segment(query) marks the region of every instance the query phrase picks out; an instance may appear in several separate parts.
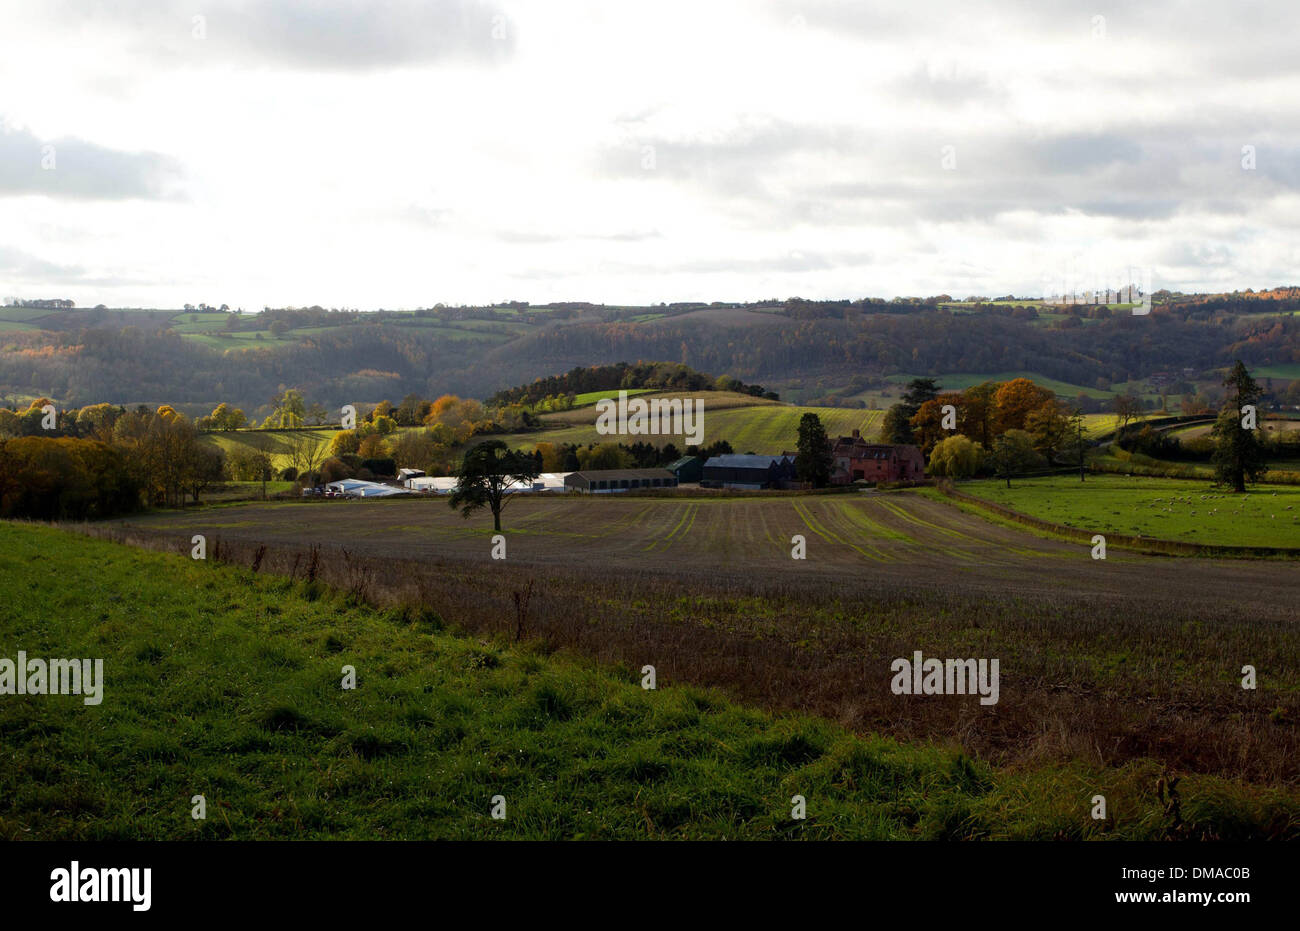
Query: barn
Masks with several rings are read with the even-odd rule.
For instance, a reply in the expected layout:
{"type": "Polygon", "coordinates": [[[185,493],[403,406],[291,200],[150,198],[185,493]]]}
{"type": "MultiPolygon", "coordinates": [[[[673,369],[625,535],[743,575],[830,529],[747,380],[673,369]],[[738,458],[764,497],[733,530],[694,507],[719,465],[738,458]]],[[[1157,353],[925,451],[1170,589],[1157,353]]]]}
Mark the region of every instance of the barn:
{"type": "Polygon", "coordinates": [[[697,456],[685,456],[669,464],[666,468],[676,475],[679,483],[698,483],[703,475],[703,459],[697,456]]]}
{"type": "Polygon", "coordinates": [[[702,487],[754,490],[783,487],[795,478],[794,461],[787,456],[729,454],[710,457],[703,465],[702,487]]]}
{"type": "Polygon", "coordinates": [[[677,477],[667,469],[653,468],[647,469],[593,470],[574,472],[565,476],[564,483],[566,490],[572,490],[602,493],[617,492],[637,489],[677,487],[678,482],[677,477]]]}

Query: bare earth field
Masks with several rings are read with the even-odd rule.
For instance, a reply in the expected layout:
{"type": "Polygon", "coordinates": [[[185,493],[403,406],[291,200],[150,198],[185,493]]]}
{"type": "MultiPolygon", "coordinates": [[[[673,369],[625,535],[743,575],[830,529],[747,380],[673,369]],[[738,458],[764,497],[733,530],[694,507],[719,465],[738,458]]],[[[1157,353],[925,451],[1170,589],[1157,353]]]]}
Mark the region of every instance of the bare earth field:
{"type": "Polygon", "coordinates": [[[550,648],[572,650],[630,671],[653,663],[662,686],[682,681],[723,688],[736,698],[778,710],[802,710],[831,717],[859,730],[959,744],[998,764],[1082,757],[1115,764],[1146,756],[1178,769],[1242,777],[1261,784],[1295,784],[1300,778],[1299,565],[1287,562],[1149,557],[1112,551],[1106,561],[1092,560],[1087,546],[1035,537],[916,494],[874,494],[700,499],[661,497],[516,497],[503,513],[508,559],[492,560],[490,516],[464,520],[441,499],[267,503],[158,514],[93,526],[89,532],[147,546],[188,552],[192,534],[206,535],[209,558],[330,583],[380,603],[432,606],[449,625],[483,636],[541,638],[550,648]],[[898,697],[889,690],[891,661],[917,650],[934,657],[997,657],[1001,668],[1001,701],[982,707],[974,696],[898,697]],[[1241,668],[1249,663],[1258,670],[1258,689],[1241,689],[1241,668]],[[790,558],[793,534],[807,539],[807,560],[790,558]]]}

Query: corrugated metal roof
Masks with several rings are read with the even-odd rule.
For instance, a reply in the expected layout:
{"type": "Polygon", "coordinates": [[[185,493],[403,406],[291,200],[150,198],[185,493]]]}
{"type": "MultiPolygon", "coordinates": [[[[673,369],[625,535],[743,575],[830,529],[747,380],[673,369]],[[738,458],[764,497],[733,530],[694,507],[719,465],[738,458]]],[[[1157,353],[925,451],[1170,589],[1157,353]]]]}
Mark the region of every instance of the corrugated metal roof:
{"type": "Polygon", "coordinates": [[[783,457],[767,455],[727,454],[709,458],[705,463],[705,467],[737,468],[754,469],[767,469],[774,463],[779,463],[783,457]]]}
{"type": "Polygon", "coordinates": [[[574,472],[570,475],[580,476],[588,480],[614,480],[652,478],[664,478],[675,479],[674,475],[666,469],[656,468],[648,469],[594,470],[574,472]]]}

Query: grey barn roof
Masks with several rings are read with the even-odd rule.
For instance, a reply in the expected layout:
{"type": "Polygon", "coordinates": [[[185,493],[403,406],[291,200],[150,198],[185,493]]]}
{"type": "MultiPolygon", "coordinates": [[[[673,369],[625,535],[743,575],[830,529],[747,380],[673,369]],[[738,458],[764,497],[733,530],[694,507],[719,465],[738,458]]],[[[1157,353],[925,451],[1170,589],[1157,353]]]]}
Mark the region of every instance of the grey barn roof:
{"type": "Polygon", "coordinates": [[[749,469],[767,469],[775,462],[779,462],[784,458],[780,456],[768,455],[726,454],[710,457],[705,463],[706,467],[738,468],[749,469]]]}

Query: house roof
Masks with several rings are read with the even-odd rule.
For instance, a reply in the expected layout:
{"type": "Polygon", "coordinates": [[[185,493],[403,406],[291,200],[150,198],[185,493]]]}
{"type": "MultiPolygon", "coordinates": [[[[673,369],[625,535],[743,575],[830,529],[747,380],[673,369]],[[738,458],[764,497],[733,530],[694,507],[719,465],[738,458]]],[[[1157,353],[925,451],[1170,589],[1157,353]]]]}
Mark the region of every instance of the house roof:
{"type": "Polygon", "coordinates": [[[700,457],[690,456],[684,456],[666,466],[668,470],[673,471],[693,463],[704,462],[700,457]]]}
{"type": "Polygon", "coordinates": [[[906,454],[913,450],[920,451],[912,444],[887,444],[869,443],[857,437],[840,437],[833,447],[833,455],[848,455],[854,458],[863,458],[884,459],[906,454]]]}

